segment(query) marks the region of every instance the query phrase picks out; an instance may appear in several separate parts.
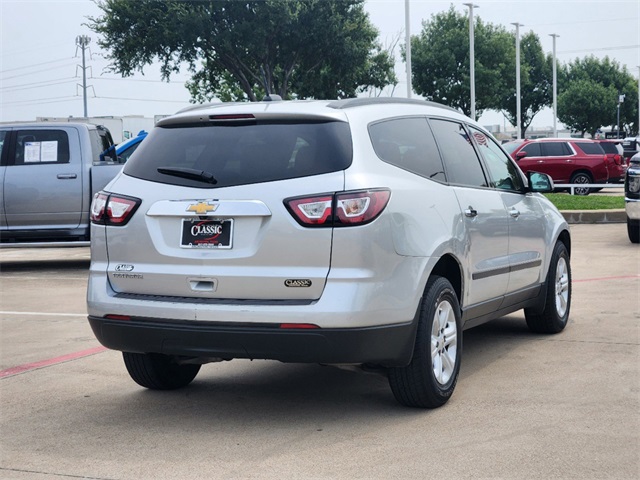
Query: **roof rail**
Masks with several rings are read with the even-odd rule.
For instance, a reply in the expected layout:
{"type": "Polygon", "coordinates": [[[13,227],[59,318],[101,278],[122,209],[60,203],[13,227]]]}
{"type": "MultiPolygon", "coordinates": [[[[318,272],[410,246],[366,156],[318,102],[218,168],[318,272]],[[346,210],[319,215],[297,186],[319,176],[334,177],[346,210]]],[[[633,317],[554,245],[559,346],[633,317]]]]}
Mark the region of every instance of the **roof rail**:
{"type": "Polygon", "coordinates": [[[326,106],[336,109],[344,109],[362,106],[386,104],[411,104],[416,105],[436,107],[450,110],[460,113],[457,109],[435,102],[424,100],[406,98],[396,97],[379,97],[371,98],[368,97],[364,98],[355,98],[332,101],[326,106]]]}

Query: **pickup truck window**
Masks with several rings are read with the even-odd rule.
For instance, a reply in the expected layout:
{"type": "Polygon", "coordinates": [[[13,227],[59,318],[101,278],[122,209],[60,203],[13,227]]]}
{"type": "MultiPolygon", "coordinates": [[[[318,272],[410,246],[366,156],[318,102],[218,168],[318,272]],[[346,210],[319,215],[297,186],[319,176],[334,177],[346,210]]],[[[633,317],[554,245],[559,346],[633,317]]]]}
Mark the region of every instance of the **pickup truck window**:
{"type": "Polygon", "coordinates": [[[47,163],[69,163],[70,158],[69,141],[67,133],[62,130],[18,130],[16,136],[15,165],[25,165],[47,163]]]}

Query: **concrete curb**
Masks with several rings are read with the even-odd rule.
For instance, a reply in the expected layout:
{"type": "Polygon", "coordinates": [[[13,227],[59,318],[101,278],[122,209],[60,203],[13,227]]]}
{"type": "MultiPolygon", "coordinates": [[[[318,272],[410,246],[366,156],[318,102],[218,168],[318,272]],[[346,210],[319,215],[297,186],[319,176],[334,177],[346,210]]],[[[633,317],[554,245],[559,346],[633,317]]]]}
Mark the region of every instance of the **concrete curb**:
{"type": "Polygon", "coordinates": [[[569,224],[586,224],[609,223],[626,223],[626,211],[623,209],[610,209],[606,210],[595,210],[589,211],[587,210],[561,211],[561,213],[569,224]]]}

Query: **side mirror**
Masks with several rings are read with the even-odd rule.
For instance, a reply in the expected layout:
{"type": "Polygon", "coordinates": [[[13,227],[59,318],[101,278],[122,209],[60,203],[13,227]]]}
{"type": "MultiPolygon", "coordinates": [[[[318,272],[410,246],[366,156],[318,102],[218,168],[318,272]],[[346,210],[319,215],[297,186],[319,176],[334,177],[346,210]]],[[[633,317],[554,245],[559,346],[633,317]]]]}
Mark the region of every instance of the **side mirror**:
{"type": "Polygon", "coordinates": [[[544,173],[536,172],[527,172],[526,176],[527,176],[529,187],[529,192],[546,193],[550,193],[554,191],[554,186],[552,178],[548,175],[544,173]]]}
{"type": "Polygon", "coordinates": [[[519,151],[516,155],[516,159],[519,160],[527,156],[527,152],[525,151],[519,151]]]}

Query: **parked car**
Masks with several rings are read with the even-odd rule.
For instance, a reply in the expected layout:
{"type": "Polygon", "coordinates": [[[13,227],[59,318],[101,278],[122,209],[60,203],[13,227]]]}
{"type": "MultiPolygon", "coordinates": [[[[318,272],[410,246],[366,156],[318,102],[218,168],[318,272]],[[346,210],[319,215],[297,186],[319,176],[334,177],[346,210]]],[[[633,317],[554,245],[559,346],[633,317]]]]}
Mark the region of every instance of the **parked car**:
{"type": "Polygon", "coordinates": [[[609,183],[618,183],[624,181],[627,165],[623,152],[623,148],[620,141],[612,140],[597,140],[605,153],[609,178],[609,183]]]}
{"type": "MultiPolygon", "coordinates": [[[[599,184],[606,183],[609,179],[609,173],[605,153],[600,144],[595,141],[586,139],[566,139],[545,138],[541,139],[509,142],[503,146],[517,162],[519,167],[525,172],[536,171],[549,174],[555,183],[564,184],[572,183],[579,184],[599,184]]],[[[593,190],[587,187],[573,189],[576,195],[587,195],[593,190]]]]}
{"type": "Polygon", "coordinates": [[[426,101],[393,99],[352,99],[339,101],[271,102],[227,104],[191,109],[160,121],[109,188],[97,194],[92,205],[92,255],[87,294],[89,321],[98,340],[107,347],[121,351],[132,380],[149,389],[172,389],[189,385],[204,363],[242,358],[377,367],[388,374],[391,390],[401,404],[418,407],[439,407],[451,397],[460,369],[463,330],[521,309],[532,332],[558,333],[566,327],[571,304],[570,233],[564,218],[541,193],[554,189],[549,175],[533,172],[525,176],[485,129],[452,109],[426,101]]]}
{"type": "Polygon", "coordinates": [[[82,123],[43,123],[7,124],[0,126],[0,241],[3,246],[48,245],[87,245],[90,233],[89,207],[94,194],[102,189],[122,168],[114,158],[104,154],[114,145],[111,134],[105,127],[82,123]]]}
{"type": "Polygon", "coordinates": [[[640,137],[627,137],[622,140],[623,154],[628,165],[630,160],[636,153],[640,152],[640,137]]]}
{"type": "Polygon", "coordinates": [[[625,207],[627,218],[627,227],[629,240],[633,243],[640,243],[640,153],[636,153],[630,160],[629,168],[626,173],[625,186],[625,207]]]}

